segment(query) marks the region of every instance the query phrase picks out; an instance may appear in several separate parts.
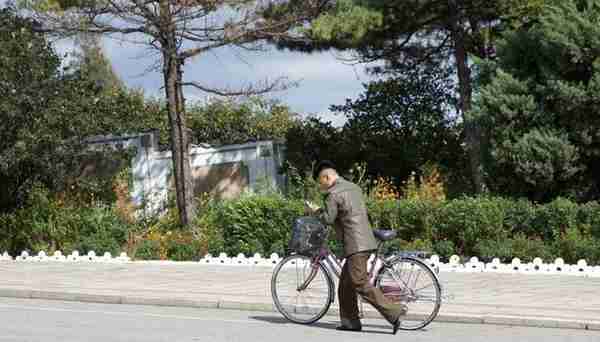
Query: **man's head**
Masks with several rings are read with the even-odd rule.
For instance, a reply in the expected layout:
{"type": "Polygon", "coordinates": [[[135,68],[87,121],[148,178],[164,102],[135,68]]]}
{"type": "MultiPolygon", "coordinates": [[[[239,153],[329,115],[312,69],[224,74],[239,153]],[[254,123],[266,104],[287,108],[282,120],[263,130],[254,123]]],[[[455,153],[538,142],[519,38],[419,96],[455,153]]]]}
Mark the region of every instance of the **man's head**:
{"type": "Polygon", "coordinates": [[[330,188],[334,184],[338,177],[338,175],[335,169],[335,165],[331,161],[325,160],[319,163],[315,168],[313,176],[318,182],[321,190],[325,191],[330,188]]]}

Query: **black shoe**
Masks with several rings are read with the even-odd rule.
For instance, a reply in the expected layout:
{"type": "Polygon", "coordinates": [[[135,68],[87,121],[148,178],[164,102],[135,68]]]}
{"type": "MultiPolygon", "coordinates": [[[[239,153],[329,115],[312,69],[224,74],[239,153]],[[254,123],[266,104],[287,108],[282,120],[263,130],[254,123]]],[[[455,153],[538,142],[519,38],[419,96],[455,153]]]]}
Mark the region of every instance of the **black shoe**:
{"type": "Polygon", "coordinates": [[[393,323],[392,324],[393,330],[393,334],[396,335],[396,334],[399,329],[401,322],[400,318],[397,318],[395,322],[393,323]]]}
{"type": "Polygon", "coordinates": [[[352,331],[359,332],[363,329],[362,328],[361,326],[355,327],[349,327],[344,325],[340,325],[336,327],[336,330],[345,331],[352,331]]]}

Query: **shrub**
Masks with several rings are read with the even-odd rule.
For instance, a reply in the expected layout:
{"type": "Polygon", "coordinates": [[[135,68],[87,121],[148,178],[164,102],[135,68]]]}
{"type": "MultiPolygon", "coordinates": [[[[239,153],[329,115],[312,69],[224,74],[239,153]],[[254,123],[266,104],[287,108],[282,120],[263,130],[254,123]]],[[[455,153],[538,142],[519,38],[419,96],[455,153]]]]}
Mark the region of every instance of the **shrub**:
{"type": "Polygon", "coordinates": [[[416,251],[431,253],[433,250],[432,242],[427,239],[420,239],[416,239],[411,241],[400,240],[396,240],[398,241],[399,251],[413,252],[416,251]]]}
{"type": "Polygon", "coordinates": [[[376,180],[372,181],[373,185],[368,194],[368,197],[376,201],[393,201],[399,199],[399,191],[393,183],[391,179],[384,177],[379,176],[376,180]]]}
{"type": "Polygon", "coordinates": [[[562,198],[558,198],[550,203],[538,206],[534,218],[531,223],[535,232],[538,232],[544,241],[553,241],[557,239],[570,228],[577,227],[578,205],[570,200],[562,198]]]}
{"type": "Polygon", "coordinates": [[[193,224],[193,232],[198,241],[199,254],[203,256],[209,253],[213,255],[217,255],[225,250],[225,243],[222,225],[218,222],[220,206],[216,203],[212,202],[200,209],[200,213],[196,218],[193,224]]]}
{"type": "Polygon", "coordinates": [[[370,223],[374,228],[381,229],[398,229],[401,227],[400,218],[398,210],[398,201],[380,201],[370,200],[366,202],[370,223]]]}
{"type": "Polygon", "coordinates": [[[436,242],[435,242],[433,246],[433,250],[441,259],[445,260],[449,258],[456,253],[456,251],[454,243],[450,240],[441,240],[436,242]]]}
{"type": "Polygon", "coordinates": [[[510,260],[513,254],[513,250],[512,241],[508,239],[498,239],[496,240],[487,239],[480,241],[475,245],[474,252],[482,261],[486,262],[490,262],[494,258],[499,258],[502,262],[506,262],[510,260]]]}
{"type": "Polygon", "coordinates": [[[584,234],[576,228],[568,228],[555,243],[556,254],[562,258],[567,263],[575,264],[580,259],[585,259],[590,264],[600,264],[600,241],[584,234]]]}
{"type": "Polygon", "coordinates": [[[529,201],[524,199],[512,200],[503,200],[503,204],[505,212],[504,221],[504,228],[512,235],[522,233],[528,236],[541,236],[534,225],[532,223],[536,215],[536,206],[529,201]]]}
{"type": "Polygon", "coordinates": [[[95,251],[98,256],[105,252],[109,252],[113,255],[118,255],[127,240],[127,233],[131,226],[123,221],[112,208],[99,204],[99,206],[87,208],[81,208],[77,210],[77,217],[78,219],[76,223],[79,237],[69,247],[65,246],[66,252],[75,249],[81,252],[95,251]]]}
{"type": "Polygon", "coordinates": [[[160,242],[153,240],[142,240],[136,249],[133,257],[136,259],[147,260],[160,260],[160,242]]]}
{"type": "Polygon", "coordinates": [[[402,188],[403,196],[408,199],[414,199],[435,202],[440,202],[446,200],[446,187],[438,166],[434,164],[425,164],[421,169],[422,176],[419,183],[417,180],[414,171],[409,177],[402,188]]]}
{"type": "Polygon", "coordinates": [[[404,199],[396,201],[368,201],[367,203],[370,221],[374,228],[385,228],[398,230],[400,238],[409,241],[419,238],[432,239],[432,225],[434,218],[434,213],[437,208],[438,204],[427,200],[404,199]]]}
{"type": "Polygon", "coordinates": [[[296,200],[288,200],[277,194],[247,196],[237,200],[225,201],[221,204],[217,213],[216,221],[221,227],[223,234],[224,250],[227,254],[232,255],[243,253],[248,256],[256,252],[266,255],[274,252],[283,255],[287,246],[293,222],[297,217],[303,215],[304,207],[303,202],[296,200]]]}
{"type": "Polygon", "coordinates": [[[473,255],[475,246],[482,237],[493,240],[506,239],[507,233],[503,227],[504,215],[502,200],[494,198],[480,197],[478,198],[466,198],[445,202],[436,212],[435,224],[433,227],[433,233],[436,240],[452,240],[455,244],[460,254],[467,255],[473,255]]]}
{"type": "Polygon", "coordinates": [[[79,236],[78,212],[71,206],[67,205],[59,199],[55,199],[49,192],[48,189],[39,184],[35,184],[32,188],[28,196],[25,208],[19,209],[16,213],[16,227],[27,239],[25,248],[34,251],[38,251],[42,250],[49,252],[59,249],[64,251],[66,247],[78,240],[79,236]]]}
{"type": "MultiPolygon", "coordinates": [[[[566,254],[569,260],[585,256],[590,262],[596,258],[593,248],[596,242],[591,237],[599,219],[595,214],[599,207],[595,202],[579,206],[566,200],[561,200],[545,205],[536,205],[524,200],[513,200],[489,197],[477,197],[440,202],[412,199],[379,201],[371,200],[367,202],[370,219],[374,227],[393,228],[399,230],[399,239],[386,244],[386,252],[395,252],[405,250],[421,250],[432,251],[445,260],[454,254],[466,256],[480,256],[482,260],[497,257],[506,263],[516,256],[528,263],[536,257],[549,261],[572,248],[579,251],[576,256],[566,254]],[[579,229],[579,237],[586,241],[570,248],[569,243],[573,244],[574,238],[564,234],[561,243],[543,239],[545,233],[556,229],[542,229],[542,222],[554,222],[554,226],[561,226],[561,221],[569,222],[579,229]],[[567,212],[567,220],[560,219],[560,213],[567,212]]],[[[302,214],[303,203],[298,200],[289,200],[277,194],[264,194],[243,197],[239,199],[221,202],[214,202],[202,209],[194,228],[200,256],[208,252],[214,255],[225,251],[230,255],[260,253],[266,256],[273,252],[284,253],[293,219],[302,214]]],[[[336,254],[341,255],[341,244],[330,234],[329,245],[336,254]]]]}
{"type": "Polygon", "coordinates": [[[547,245],[541,239],[528,237],[522,233],[518,233],[512,240],[512,258],[519,258],[523,262],[532,262],[534,258],[539,257],[546,262],[552,262],[554,258],[551,246],[547,245]]]}
{"type": "Polygon", "coordinates": [[[12,254],[17,254],[24,250],[35,252],[43,250],[50,254],[59,249],[66,254],[76,249],[83,254],[93,250],[98,254],[109,252],[113,254],[119,253],[127,238],[127,233],[131,226],[117,215],[112,207],[97,202],[81,207],[77,207],[70,203],[65,203],[61,198],[50,194],[47,189],[39,185],[34,185],[29,195],[26,207],[19,209],[11,214],[2,216],[2,226],[4,246],[12,254]]]}
{"type": "Polygon", "coordinates": [[[582,228],[589,231],[592,236],[597,239],[600,239],[600,205],[597,201],[593,201],[579,206],[578,221],[582,228]]]}
{"type": "Polygon", "coordinates": [[[0,253],[7,251],[14,255],[14,245],[17,238],[15,230],[16,224],[16,215],[13,213],[5,213],[0,215],[0,253]]]}
{"type": "Polygon", "coordinates": [[[183,240],[170,240],[167,245],[167,259],[175,261],[197,261],[202,257],[201,252],[200,245],[198,240],[193,240],[187,241],[183,240]]]}
{"type": "Polygon", "coordinates": [[[433,225],[435,221],[435,214],[439,207],[439,202],[427,200],[411,200],[401,200],[397,202],[397,213],[400,230],[400,237],[407,240],[413,240],[419,238],[430,240],[434,239],[433,230],[433,225]]]}

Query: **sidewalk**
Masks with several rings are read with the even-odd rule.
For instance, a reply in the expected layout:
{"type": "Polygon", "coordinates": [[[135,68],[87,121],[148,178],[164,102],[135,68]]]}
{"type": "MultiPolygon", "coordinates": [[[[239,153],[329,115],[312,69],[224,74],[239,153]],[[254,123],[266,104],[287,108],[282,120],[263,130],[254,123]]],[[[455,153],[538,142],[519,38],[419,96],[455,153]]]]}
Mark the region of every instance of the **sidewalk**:
{"type": "MultiPolygon", "coordinates": [[[[273,271],[270,267],[202,265],[198,263],[178,263],[166,264],[137,262],[117,264],[100,263],[16,262],[0,262],[0,297],[35,298],[125,304],[140,304],[269,311],[274,311],[270,291],[270,278],[273,271]]],[[[508,274],[484,273],[449,273],[441,272],[440,277],[444,287],[444,294],[450,296],[449,300],[443,303],[436,321],[517,325],[528,326],[600,330],[600,278],[590,278],[570,276],[508,274]]],[[[337,315],[337,299],[328,314],[337,315]]],[[[368,317],[377,317],[376,312],[368,311],[368,317]]]]}

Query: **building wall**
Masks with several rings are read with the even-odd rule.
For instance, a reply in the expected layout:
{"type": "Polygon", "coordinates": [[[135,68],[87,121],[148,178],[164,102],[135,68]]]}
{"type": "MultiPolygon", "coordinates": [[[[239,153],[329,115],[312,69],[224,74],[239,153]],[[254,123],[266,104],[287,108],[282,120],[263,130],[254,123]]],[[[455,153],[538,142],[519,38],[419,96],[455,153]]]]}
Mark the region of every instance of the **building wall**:
{"type": "MultiPolygon", "coordinates": [[[[236,145],[231,145],[215,148],[211,147],[193,146],[190,151],[192,172],[194,179],[194,191],[196,195],[207,191],[218,198],[234,198],[247,190],[255,191],[265,187],[276,189],[282,189],[285,182],[284,176],[278,174],[283,158],[284,147],[271,141],[261,141],[236,145]]],[[[162,211],[168,203],[169,190],[174,184],[171,155],[171,151],[158,151],[153,144],[145,144],[140,143],[138,151],[132,162],[133,189],[132,197],[135,204],[144,208],[140,214],[145,215],[154,215],[162,211]]]]}

